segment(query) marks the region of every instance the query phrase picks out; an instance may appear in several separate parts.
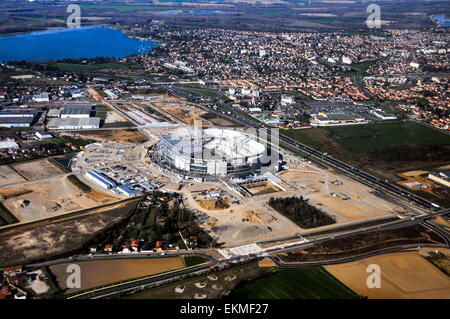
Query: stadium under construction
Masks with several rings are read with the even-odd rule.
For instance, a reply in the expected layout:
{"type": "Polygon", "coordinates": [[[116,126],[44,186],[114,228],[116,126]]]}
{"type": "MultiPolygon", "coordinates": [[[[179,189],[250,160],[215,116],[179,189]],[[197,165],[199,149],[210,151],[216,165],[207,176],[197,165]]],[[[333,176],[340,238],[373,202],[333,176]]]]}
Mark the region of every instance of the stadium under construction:
{"type": "Polygon", "coordinates": [[[203,129],[195,127],[183,127],[168,135],[162,135],[160,140],[156,145],[152,153],[152,161],[163,169],[168,169],[184,178],[190,177],[202,180],[215,180],[226,176],[237,178],[241,178],[258,175],[265,169],[272,171],[278,171],[280,154],[258,142],[250,135],[236,130],[213,128],[203,129]]]}

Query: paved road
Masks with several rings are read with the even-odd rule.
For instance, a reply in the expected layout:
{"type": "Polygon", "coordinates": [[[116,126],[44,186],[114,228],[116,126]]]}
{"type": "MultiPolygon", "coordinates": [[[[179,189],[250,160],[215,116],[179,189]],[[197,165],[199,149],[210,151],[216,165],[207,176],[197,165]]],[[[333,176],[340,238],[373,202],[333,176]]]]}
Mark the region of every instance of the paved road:
{"type": "Polygon", "coordinates": [[[329,265],[345,263],[355,261],[366,258],[381,255],[399,252],[408,251],[417,251],[418,247],[434,247],[438,248],[443,246],[441,245],[435,244],[409,244],[407,245],[401,245],[397,247],[384,248],[360,254],[347,257],[338,258],[330,260],[314,261],[307,261],[287,263],[283,262],[277,258],[271,257],[270,259],[277,264],[280,268],[295,268],[304,267],[329,265]]]}
{"type": "MultiPolygon", "coordinates": [[[[378,225],[365,228],[345,231],[340,233],[328,234],[321,237],[315,238],[300,244],[284,248],[279,248],[268,251],[263,254],[253,254],[246,256],[237,256],[224,261],[230,264],[237,263],[247,263],[258,259],[270,253],[283,253],[309,247],[323,242],[379,230],[396,229],[424,222],[435,216],[446,214],[450,211],[449,209],[426,215],[409,218],[397,221],[389,222],[382,225],[378,225]]],[[[179,270],[128,281],[124,283],[114,284],[104,287],[91,290],[71,297],[84,299],[91,298],[99,298],[109,296],[145,285],[178,277],[184,275],[192,274],[218,264],[220,261],[200,250],[191,250],[187,251],[180,251],[166,254],[164,257],[194,254],[206,256],[212,261],[206,265],[195,266],[179,270]]],[[[150,254],[135,254],[121,255],[117,254],[88,256],[84,255],[29,265],[31,267],[41,267],[61,263],[85,261],[95,259],[111,259],[134,258],[159,258],[163,256],[154,253],[150,254]]],[[[336,263],[350,261],[369,256],[382,253],[382,249],[355,256],[336,260],[336,263]]],[[[329,263],[332,261],[302,263],[302,265],[311,265],[329,263]]],[[[444,246],[448,247],[448,235],[441,233],[440,235],[447,239],[446,245],[437,245],[432,247],[440,247],[444,246]]],[[[418,246],[416,245],[404,245],[399,248],[405,249],[418,246]]],[[[390,249],[393,251],[398,251],[399,247],[390,249]]],[[[388,248],[383,252],[389,252],[388,248]]]]}

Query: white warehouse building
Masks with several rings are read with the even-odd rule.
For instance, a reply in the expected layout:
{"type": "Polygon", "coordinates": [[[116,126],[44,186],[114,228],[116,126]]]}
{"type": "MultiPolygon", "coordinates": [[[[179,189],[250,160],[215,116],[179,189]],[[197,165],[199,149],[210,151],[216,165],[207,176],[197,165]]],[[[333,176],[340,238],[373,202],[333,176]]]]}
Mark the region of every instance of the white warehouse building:
{"type": "Polygon", "coordinates": [[[107,177],[102,173],[98,171],[94,170],[86,173],[86,177],[90,180],[94,182],[104,188],[107,189],[115,188],[117,185],[115,182],[107,177]]]}
{"type": "Polygon", "coordinates": [[[99,128],[101,119],[97,117],[90,118],[54,118],[49,121],[47,125],[47,129],[66,130],[89,129],[99,128]]]}

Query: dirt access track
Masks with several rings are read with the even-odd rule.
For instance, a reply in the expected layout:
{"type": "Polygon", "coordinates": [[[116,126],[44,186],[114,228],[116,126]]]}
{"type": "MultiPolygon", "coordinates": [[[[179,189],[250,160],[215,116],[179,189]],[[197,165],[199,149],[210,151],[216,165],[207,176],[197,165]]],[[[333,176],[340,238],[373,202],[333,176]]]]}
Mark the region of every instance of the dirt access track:
{"type": "Polygon", "coordinates": [[[450,277],[447,276],[417,252],[403,252],[372,257],[353,262],[336,265],[326,266],[326,270],[351,289],[361,295],[367,296],[372,299],[396,299],[443,298],[448,299],[450,296],[450,277]],[[366,267],[371,264],[376,264],[380,266],[381,272],[381,288],[368,288],[366,281],[369,274],[366,267]]]}
{"type": "Polygon", "coordinates": [[[57,176],[48,180],[35,182],[17,186],[0,188],[0,194],[4,206],[21,222],[41,219],[60,215],[84,209],[91,208],[119,200],[120,198],[108,195],[100,191],[92,190],[88,192],[84,192],[70,181],[67,176],[57,176]]]}

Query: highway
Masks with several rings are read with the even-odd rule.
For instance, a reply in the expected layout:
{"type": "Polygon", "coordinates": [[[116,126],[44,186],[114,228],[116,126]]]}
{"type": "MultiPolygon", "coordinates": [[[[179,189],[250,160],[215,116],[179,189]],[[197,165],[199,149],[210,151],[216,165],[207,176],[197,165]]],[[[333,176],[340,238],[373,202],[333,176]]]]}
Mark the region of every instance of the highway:
{"type": "MultiPolygon", "coordinates": [[[[126,281],[121,283],[117,283],[93,289],[67,297],[73,299],[81,299],[102,298],[110,296],[135,289],[145,285],[162,281],[174,280],[181,276],[193,275],[197,272],[202,271],[226,261],[230,267],[237,263],[246,263],[257,260],[269,254],[284,253],[306,248],[328,241],[366,233],[373,231],[396,229],[414,225],[420,223],[425,224],[433,217],[449,213],[450,209],[446,209],[423,216],[407,218],[401,220],[388,222],[384,224],[329,234],[311,239],[306,242],[284,248],[268,249],[262,254],[252,254],[244,256],[237,256],[230,259],[218,260],[211,256],[206,254],[204,250],[176,251],[178,252],[168,253],[164,256],[156,253],[110,254],[112,255],[101,254],[92,256],[86,255],[76,256],[29,265],[27,267],[40,267],[69,262],[71,263],[83,261],[103,259],[144,258],[163,258],[173,256],[178,256],[191,254],[207,256],[211,261],[207,263],[182,269],[136,279],[126,281]]],[[[318,265],[345,262],[360,259],[366,257],[384,253],[400,251],[418,246],[416,245],[405,245],[383,249],[347,257],[332,261],[326,261],[302,262],[296,266],[318,265]]],[[[434,247],[449,247],[449,242],[447,234],[441,230],[438,234],[444,238],[445,244],[439,245],[426,244],[427,246],[434,247]]],[[[284,267],[288,265],[283,264],[276,260],[277,264],[284,267]]]]}
{"type": "MultiPolygon", "coordinates": [[[[331,156],[321,152],[309,146],[295,140],[282,134],[279,134],[280,141],[286,144],[294,150],[308,154],[318,160],[343,171],[349,175],[357,179],[376,186],[395,194],[410,202],[412,202],[426,208],[433,210],[437,210],[441,209],[439,206],[423,198],[405,190],[400,187],[395,185],[387,180],[381,179],[363,171],[331,156]]],[[[231,120],[251,127],[256,129],[263,128],[271,128],[262,124],[231,112],[220,112],[212,110],[208,108],[208,111],[216,113],[231,120]]]]}
{"type": "MultiPolygon", "coordinates": [[[[429,220],[437,216],[448,214],[450,209],[442,209],[437,205],[405,190],[387,181],[374,176],[330,156],[284,135],[279,135],[280,141],[294,150],[308,154],[319,161],[343,171],[356,180],[379,188],[399,196],[409,202],[417,204],[430,210],[427,214],[386,222],[378,225],[347,230],[330,233],[312,238],[307,241],[296,245],[268,250],[262,254],[255,255],[237,256],[230,259],[223,260],[231,265],[237,263],[244,263],[256,260],[268,254],[288,252],[308,247],[324,242],[374,231],[396,229],[421,223],[433,230],[446,240],[445,247],[449,247],[448,232],[429,220]]],[[[71,296],[68,298],[85,299],[107,297],[118,293],[132,290],[148,284],[165,281],[200,272],[220,263],[220,261],[210,257],[210,263],[193,266],[183,269],[145,277],[94,289],[71,296]]],[[[231,112],[218,112],[204,106],[209,111],[215,113],[232,121],[240,123],[256,129],[263,128],[270,128],[256,121],[231,112]]],[[[154,258],[158,254],[146,255],[141,253],[128,256],[115,255],[110,257],[102,256],[80,256],[70,259],[50,261],[46,264],[66,262],[73,262],[98,258],[154,258]]],[[[184,250],[176,253],[171,253],[167,256],[188,254],[184,250]]],[[[392,251],[409,248],[405,245],[404,247],[391,248],[392,251]]],[[[380,249],[366,254],[374,254],[381,253],[380,249]]],[[[349,260],[362,257],[353,255],[349,260]]],[[[201,253],[192,249],[191,254],[201,253]]],[[[322,260],[321,264],[327,262],[322,260]]],[[[226,108],[232,109],[225,105],[226,108]]]]}

